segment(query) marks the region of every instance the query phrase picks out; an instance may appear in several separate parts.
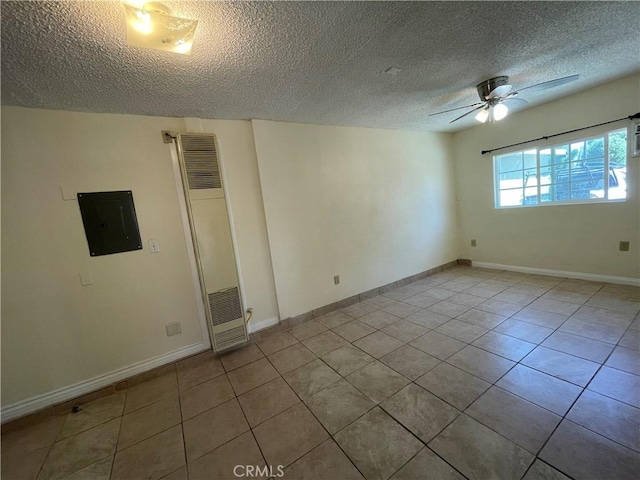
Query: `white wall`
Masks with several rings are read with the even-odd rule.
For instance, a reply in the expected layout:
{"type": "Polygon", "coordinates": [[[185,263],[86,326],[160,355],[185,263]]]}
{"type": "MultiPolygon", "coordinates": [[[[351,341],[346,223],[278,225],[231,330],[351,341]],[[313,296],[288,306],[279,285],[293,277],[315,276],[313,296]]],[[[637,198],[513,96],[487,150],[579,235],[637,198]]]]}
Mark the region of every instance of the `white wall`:
{"type": "Polygon", "coordinates": [[[419,132],[307,125],[254,120],[253,125],[279,309],[282,318],[293,316],[442,264],[457,258],[457,247],[453,169],[450,147],[451,135],[419,132]],[[340,275],[341,285],[334,285],[333,275],[340,275]]]}
{"type": "MultiPolygon", "coordinates": [[[[492,154],[480,155],[480,151],[624,117],[640,111],[640,77],[636,75],[511,115],[505,120],[494,125],[487,124],[457,133],[453,140],[456,169],[460,239],[460,257],[483,262],[624,277],[638,278],[640,274],[640,215],[638,189],[639,177],[638,158],[630,158],[627,177],[628,199],[623,203],[553,206],[507,209],[494,209],[492,154]],[[630,252],[620,252],[617,245],[622,240],[631,241],[630,252]],[[471,238],[477,239],[477,248],[470,248],[471,238]]],[[[549,140],[556,142],[628,125],[630,121],[549,140]]]]}
{"type": "MultiPolygon", "coordinates": [[[[102,375],[203,341],[196,307],[196,295],[191,276],[170,155],[171,145],[161,143],[160,130],[185,131],[188,121],[172,118],[77,113],[10,107],[2,107],[2,406],[102,375]],[[90,258],[77,201],[63,201],[60,186],[73,191],[133,190],[144,250],[90,258]],[[171,337],[165,336],[165,323],[181,320],[183,334],[171,337]],[[159,240],[161,253],[149,254],[146,243],[151,238],[159,240]],[[79,272],[93,275],[92,286],[80,286],[79,272]]],[[[206,130],[219,135],[226,167],[237,234],[248,303],[254,307],[257,321],[278,316],[261,204],[250,122],[206,122],[206,130]]]]}

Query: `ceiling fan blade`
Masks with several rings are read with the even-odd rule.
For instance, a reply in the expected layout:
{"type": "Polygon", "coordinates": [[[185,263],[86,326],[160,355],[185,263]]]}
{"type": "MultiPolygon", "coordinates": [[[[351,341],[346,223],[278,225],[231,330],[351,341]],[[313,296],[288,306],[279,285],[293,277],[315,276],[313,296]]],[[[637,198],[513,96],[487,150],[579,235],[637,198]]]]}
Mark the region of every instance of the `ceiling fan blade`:
{"type": "Polygon", "coordinates": [[[460,116],[449,122],[450,124],[455,122],[475,112],[484,108],[485,108],[485,104],[481,104],[481,105],[460,116]]]}
{"type": "Polygon", "coordinates": [[[484,105],[483,101],[482,103],[477,103],[454,108],[452,109],[442,111],[435,113],[430,114],[427,116],[433,116],[451,112],[454,111],[462,109],[475,107],[480,105],[484,105]]]}
{"type": "Polygon", "coordinates": [[[511,86],[513,85],[504,84],[506,85],[502,85],[498,86],[489,93],[490,94],[485,98],[490,99],[497,97],[502,97],[509,93],[513,87],[511,86]]]}
{"type": "Polygon", "coordinates": [[[525,91],[525,90],[529,93],[531,93],[556,87],[578,80],[579,75],[574,75],[570,76],[564,77],[528,86],[520,89],[512,93],[519,93],[525,91]]]}
{"type": "Polygon", "coordinates": [[[507,107],[516,109],[520,107],[522,107],[529,103],[525,100],[520,98],[510,96],[504,99],[503,99],[501,103],[505,104],[507,107]]]}

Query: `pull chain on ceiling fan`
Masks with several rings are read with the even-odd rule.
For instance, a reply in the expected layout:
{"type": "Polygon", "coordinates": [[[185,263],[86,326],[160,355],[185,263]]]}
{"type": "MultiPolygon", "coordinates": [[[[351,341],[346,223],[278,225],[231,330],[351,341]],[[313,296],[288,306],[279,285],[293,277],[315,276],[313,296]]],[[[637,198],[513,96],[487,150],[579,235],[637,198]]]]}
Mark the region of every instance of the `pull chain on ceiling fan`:
{"type": "Polygon", "coordinates": [[[451,109],[431,114],[428,116],[434,116],[462,109],[472,108],[472,109],[448,123],[453,123],[463,118],[476,112],[475,119],[484,124],[487,120],[496,121],[501,120],[507,116],[510,107],[515,107],[524,105],[529,102],[521,98],[518,98],[521,92],[531,93],[557,87],[574,81],[578,79],[580,75],[572,75],[528,86],[512,92],[512,85],[508,84],[509,76],[502,76],[494,77],[479,83],[476,87],[481,102],[451,109]]]}

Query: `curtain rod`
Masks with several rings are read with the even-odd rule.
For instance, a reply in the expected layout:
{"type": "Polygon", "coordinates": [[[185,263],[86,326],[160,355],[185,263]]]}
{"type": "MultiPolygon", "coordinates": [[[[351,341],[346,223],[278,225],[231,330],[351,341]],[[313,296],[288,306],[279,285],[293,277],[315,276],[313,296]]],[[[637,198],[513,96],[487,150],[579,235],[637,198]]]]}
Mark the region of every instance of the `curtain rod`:
{"type": "Polygon", "coordinates": [[[640,118],[640,111],[638,113],[625,117],[601,123],[579,128],[551,135],[545,136],[540,137],[535,139],[525,141],[503,146],[492,149],[486,150],[482,150],[481,153],[482,155],[493,152],[499,150],[511,147],[525,144],[541,140],[545,140],[551,138],[575,132],[584,130],[595,127],[606,125],[612,123],[618,122],[624,120],[630,120],[640,118]]]}

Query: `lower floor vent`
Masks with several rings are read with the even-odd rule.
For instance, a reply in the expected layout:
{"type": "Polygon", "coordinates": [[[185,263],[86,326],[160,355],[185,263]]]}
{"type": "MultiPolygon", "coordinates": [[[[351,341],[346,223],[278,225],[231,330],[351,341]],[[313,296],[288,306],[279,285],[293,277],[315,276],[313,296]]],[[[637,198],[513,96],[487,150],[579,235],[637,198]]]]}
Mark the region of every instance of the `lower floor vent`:
{"type": "Polygon", "coordinates": [[[214,337],[214,350],[217,352],[245,343],[247,339],[246,329],[244,323],[239,326],[218,333],[214,332],[213,339],[214,337]]]}

